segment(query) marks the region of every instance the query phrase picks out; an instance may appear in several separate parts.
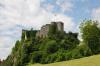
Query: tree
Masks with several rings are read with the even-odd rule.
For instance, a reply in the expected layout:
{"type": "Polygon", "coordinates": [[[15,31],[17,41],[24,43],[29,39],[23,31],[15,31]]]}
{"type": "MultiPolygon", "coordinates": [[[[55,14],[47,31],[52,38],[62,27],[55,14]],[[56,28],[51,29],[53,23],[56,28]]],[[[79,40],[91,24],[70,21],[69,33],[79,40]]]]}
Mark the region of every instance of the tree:
{"type": "Polygon", "coordinates": [[[31,63],[40,63],[42,58],[42,52],[40,51],[36,51],[32,53],[31,56],[31,63]]]}
{"type": "Polygon", "coordinates": [[[48,41],[45,47],[45,51],[48,53],[55,53],[58,49],[58,45],[56,41],[54,40],[50,40],[52,41],[48,41]]]}
{"type": "Polygon", "coordinates": [[[80,27],[82,35],[83,42],[88,45],[93,53],[96,54],[100,52],[100,28],[98,26],[98,22],[97,21],[87,20],[88,21],[84,21],[81,25],[80,27]]]}

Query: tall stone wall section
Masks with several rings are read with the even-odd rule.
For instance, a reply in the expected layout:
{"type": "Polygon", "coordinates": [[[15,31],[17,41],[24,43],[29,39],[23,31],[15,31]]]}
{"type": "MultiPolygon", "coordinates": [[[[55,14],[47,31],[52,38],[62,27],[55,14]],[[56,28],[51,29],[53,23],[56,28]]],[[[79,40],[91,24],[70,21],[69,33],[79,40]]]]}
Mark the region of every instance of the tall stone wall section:
{"type": "Polygon", "coordinates": [[[38,37],[42,37],[43,38],[48,36],[48,34],[49,30],[52,25],[56,25],[57,30],[60,31],[64,31],[64,24],[61,22],[51,22],[51,24],[47,24],[41,27],[41,30],[38,31],[36,35],[38,37]]]}
{"type": "Polygon", "coordinates": [[[57,27],[58,31],[64,31],[64,24],[61,22],[57,22],[57,27]]]}

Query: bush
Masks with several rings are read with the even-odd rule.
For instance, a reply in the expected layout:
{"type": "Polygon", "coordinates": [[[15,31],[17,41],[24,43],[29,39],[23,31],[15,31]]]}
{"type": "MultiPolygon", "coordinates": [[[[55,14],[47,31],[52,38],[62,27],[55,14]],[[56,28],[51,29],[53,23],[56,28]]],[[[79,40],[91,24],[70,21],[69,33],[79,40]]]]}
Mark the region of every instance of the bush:
{"type": "Polygon", "coordinates": [[[44,49],[46,52],[47,53],[51,54],[49,53],[55,53],[58,49],[59,48],[57,42],[54,40],[50,40],[52,41],[48,41],[44,49]]]}
{"type": "Polygon", "coordinates": [[[40,63],[42,58],[42,52],[40,51],[35,51],[37,52],[33,52],[30,57],[31,57],[31,63],[40,63]]]}

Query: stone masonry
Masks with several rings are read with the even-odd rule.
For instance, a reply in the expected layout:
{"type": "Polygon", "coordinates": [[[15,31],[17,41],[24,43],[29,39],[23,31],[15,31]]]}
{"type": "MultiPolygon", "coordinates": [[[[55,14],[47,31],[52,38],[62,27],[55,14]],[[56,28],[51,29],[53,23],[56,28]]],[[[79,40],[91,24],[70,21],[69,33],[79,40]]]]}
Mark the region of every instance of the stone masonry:
{"type": "Polygon", "coordinates": [[[64,24],[61,22],[51,22],[51,24],[47,24],[41,27],[41,31],[40,29],[36,34],[36,37],[42,37],[43,38],[48,36],[49,29],[51,25],[56,25],[58,27],[56,27],[58,31],[62,31],[60,32],[64,31],[64,24]]]}

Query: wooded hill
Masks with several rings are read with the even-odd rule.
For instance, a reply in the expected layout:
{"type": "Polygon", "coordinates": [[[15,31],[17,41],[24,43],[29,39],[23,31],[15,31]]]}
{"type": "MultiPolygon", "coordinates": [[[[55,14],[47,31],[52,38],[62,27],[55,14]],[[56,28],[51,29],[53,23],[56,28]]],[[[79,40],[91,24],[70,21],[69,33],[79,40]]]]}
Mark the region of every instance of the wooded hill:
{"type": "Polygon", "coordinates": [[[26,30],[22,31],[22,35],[21,40],[16,41],[15,47],[12,50],[12,52],[7,58],[1,65],[2,66],[25,66],[30,63],[32,64],[39,63],[44,64],[53,63],[57,62],[70,60],[80,58],[89,56],[93,55],[98,54],[100,53],[100,28],[98,27],[98,23],[97,21],[87,20],[83,22],[82,22],[80,26],[80,29],[83,41],[79,41],[78,37],[78,33],[74,33],[70,32],[67,33],[63,31],[64,32],[60,32],[54,29],[51,29],[50,27],[50,32],[48,33],[48,37],[42,38],[36,37],[37,30],[32,30],[34,29],[28,30],[26,30]],[[25,37],[26,36],[29,38],[25,39],[25,37]]]}

